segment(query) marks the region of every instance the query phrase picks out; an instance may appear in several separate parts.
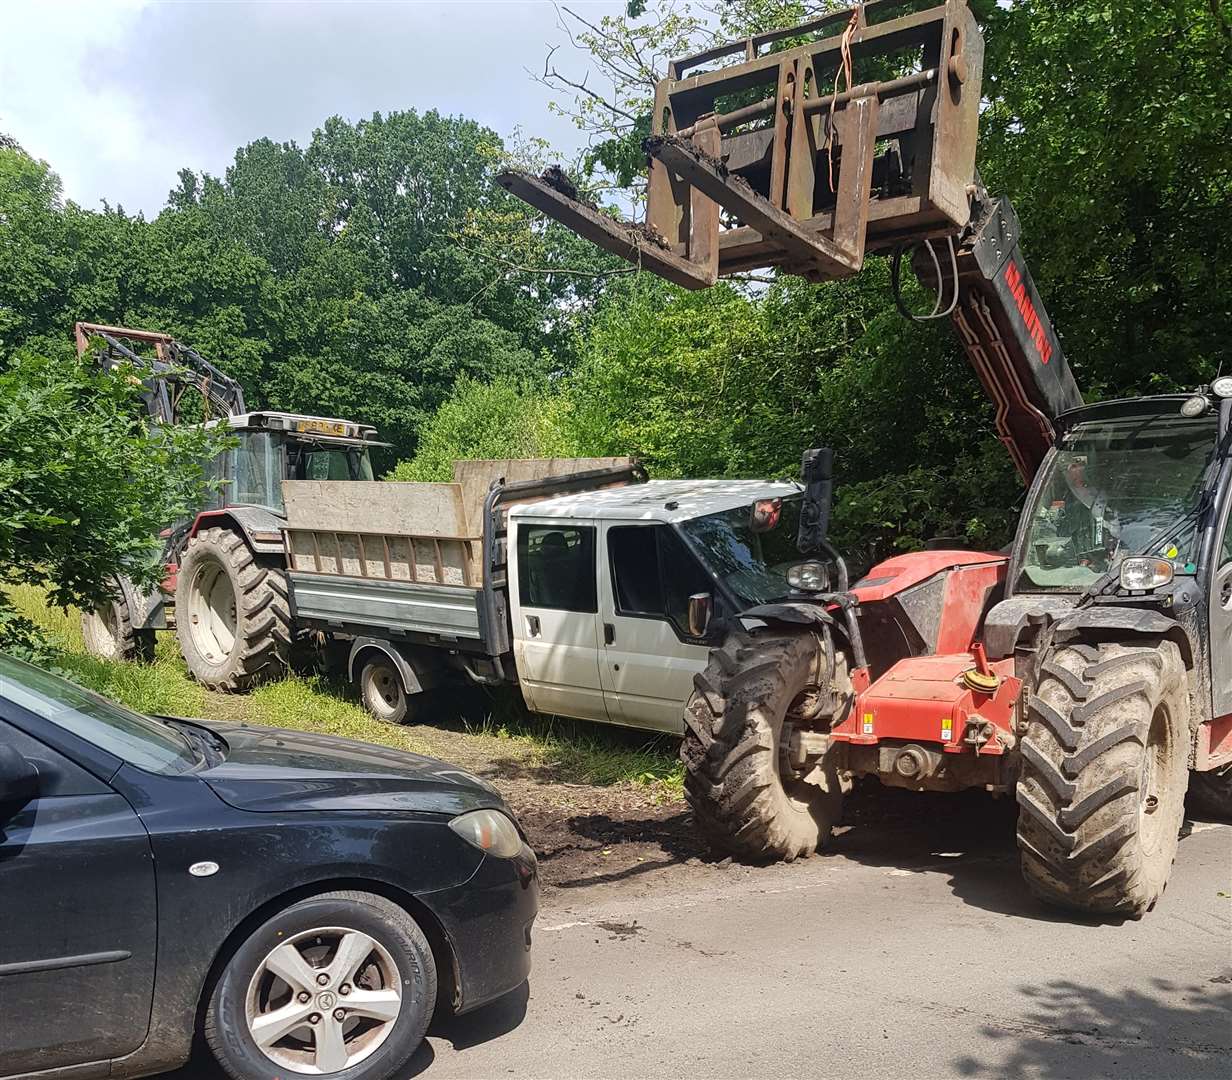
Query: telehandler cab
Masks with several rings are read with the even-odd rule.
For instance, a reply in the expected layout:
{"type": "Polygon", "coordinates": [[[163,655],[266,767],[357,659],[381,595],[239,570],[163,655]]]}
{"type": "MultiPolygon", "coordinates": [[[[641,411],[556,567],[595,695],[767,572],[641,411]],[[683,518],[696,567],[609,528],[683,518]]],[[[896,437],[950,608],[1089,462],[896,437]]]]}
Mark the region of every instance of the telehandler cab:
{"type": "MultiPolygon", "coordinates": [[[[832,480],[830,451],[806,453],[798,546],[806,559],[787,571],[788,595],[742,612],[696,682],[683,719],[686,792],[698,825],[722,847],[744,857],[794,859],[825,843],[856,776],[921,791],[979,787],[1016,796],[1022,872],[1033,893],[1050,902],[1085,911],[1139,916],[1152,907],[1168,883],[1188,781],[1213,810],[1232,811],[1232,377],[1193,393],[1084,404],[1018,246],[1019,224],[1008,200],[988,195],[975,169],[983,53],[981,31],[964,0],[926,8],[909,0],[873,0],[854,9],[673,61],[655,93],[646,224],[619,223],[579,200],[558,174],[504,173],[499,183],[605,248],[686,288],[702,288],[735,271],[772,266],[819,281],[856,274],[868,253],[892,257],[896,292],[904,259],[937,296],[930,317],[949,317],[996,410],[996,428],[1030,491],[1009,554],[930,549],[887,559],[851,586],[842,556],[825,540],[832,480]]],[[[696,596],[699,621],[709,598],[696,596]]]]}

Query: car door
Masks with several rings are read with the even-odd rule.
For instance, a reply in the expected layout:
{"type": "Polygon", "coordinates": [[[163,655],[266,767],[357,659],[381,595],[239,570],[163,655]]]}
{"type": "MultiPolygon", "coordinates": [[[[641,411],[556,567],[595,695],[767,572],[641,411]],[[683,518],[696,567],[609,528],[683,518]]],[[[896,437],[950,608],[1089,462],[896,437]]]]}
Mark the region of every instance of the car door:
{"type": "Polygon", "coordinates": [[[148,1032],[155,970],[156,922],[154,867],[147,833],[129,803],[107,784],[63,753],[7,721],[19,720],[14,707],[0,699],[0,739],[35,764],[40,776],[37,796],[22,806],[0,805],[0,1077],[116,1058],[140,1048],[148,1032]]]}
{"type": "Polygon", "coordinates": [[[536,522],[519,520],[516,525],[516,587],[512,608],[517,666],[523,693],[529,707],[537,712],[604,721],[608,719],[600,673],[597,585],[597,541],[595,524],[571,522],[536,522]]]}
{"type": "Polygon", "coordinates": [[[713,592],[713,581],[669,525],[655,523],[605,524],[603,539],[605,571],[600,592],[604,639],[601,663],[609,716],[616,722],[678,734],[683,728],[683,707],[693,689],[693,677],[707,665],[710,642],[690,637],[687,623],[688,597],[695,593],[713,592]]]}

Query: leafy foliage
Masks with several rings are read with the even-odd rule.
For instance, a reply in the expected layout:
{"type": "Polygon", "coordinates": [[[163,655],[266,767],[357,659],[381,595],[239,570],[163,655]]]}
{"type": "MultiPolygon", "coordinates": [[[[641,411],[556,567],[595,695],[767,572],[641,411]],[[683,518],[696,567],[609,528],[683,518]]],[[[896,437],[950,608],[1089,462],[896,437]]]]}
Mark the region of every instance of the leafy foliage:
{"type": "MultiPolygon", "coordinates": [[[[203,429],[189,426],[146,429],[138,399],[140,388],[128,370],[104,373],[67,356],[51,357],[19,352],[0,376],[0,585],[46,585],[50,602],[60,606],[102,598],[108,581],[122,574],[143,585],[153,585],[160,577],[158,530],[200,504],[203,485],[202,462],[207,459],[213,437],[203,429]]],[[[0,592],[0,646],[27,653],[37,645],[29,624],[14,614],[0,592]]]]}
{"type": "Polygon", "coordinates": [[[502,377],[485,384],[465,375],[458,380],[449,399],[438,410],[422,431],[417,453],[412,459],[400,463],[386,479],[401,481],[450,481],[453,461],[470,458],[524,458],[553,456],[566,453],[566,437],[561,427],[560,401],[541,388],[502,377]]]}
{"type": "Polygon", "coordinates": [[[55,174],[17,149],[0,147],[0,244],[13,265],[0,284],[0,347],[52,346],[67,339],[76,320],[154,327],[185,340],[241,380],[250,405],[354,418],[375,425],[403,456],[414,450],[418,429],[446,397],[459,375],[537,377],[569,367],[575,334],[569,311],[585,308],[602,279],[592,247],[560,228],[539,225],[526,207],[491,180],[505,153],[496,134],[471,121],[410,110],[351,123],[328,119],[305,148],[263,139],[242,148],[222,178],[184,171],[164,210],[151,222],[110,209],[95,213],[63,201],[55,174]],[[590,274],[557,273],[559,256],[590,274]]]}

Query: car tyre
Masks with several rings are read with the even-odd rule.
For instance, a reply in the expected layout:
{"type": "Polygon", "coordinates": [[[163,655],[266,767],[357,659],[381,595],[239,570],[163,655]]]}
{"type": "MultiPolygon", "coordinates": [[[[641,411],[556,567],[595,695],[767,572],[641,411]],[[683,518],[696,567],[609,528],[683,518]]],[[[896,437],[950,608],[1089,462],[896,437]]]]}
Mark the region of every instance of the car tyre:
{"type": "Polygon", "coordinates": [[[418,923],[404,910],[384,897],[357,891],[338,891],[303,899],[266,920],[242,942],[226,964],[210,996],[204,1023],[204,1039],[223,1070],[235,1080],[311,1073],[351,1080],[385,1080],[405,1066],[423,1041],[437,998],[437,974],[430,946],[418,923]]]}

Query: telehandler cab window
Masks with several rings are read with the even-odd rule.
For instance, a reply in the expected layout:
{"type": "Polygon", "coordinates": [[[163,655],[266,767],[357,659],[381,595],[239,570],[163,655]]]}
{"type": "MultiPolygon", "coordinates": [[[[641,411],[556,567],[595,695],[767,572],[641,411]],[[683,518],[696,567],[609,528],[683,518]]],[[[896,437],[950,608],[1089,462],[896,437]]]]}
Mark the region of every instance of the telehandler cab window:
{"type": "Polygon", "coordinates": [[[663,525],[613,527],[608,531],[607,538],[617,612],[622,615],[644,616],[670,620],[681,634],[688,634],[688,600],[690,595],[713,590],[713,582],[671,529],[663,525]]]}
{"type": "Polygon", "coordinates": [[[597,613],[597,589],[595,547],[595,529],[590,527],[518,524],[517,545],[519,572],[519,598],[522,606],[588,613],[597,613]]]}
{"type": "Polygon", "coordinates": [[[1215,451],[1216,422],[1213,416],[1189,419],[1169,413],[1078,424],[1046,465],[1047,470],[1031,513],[1022,553],[1023,568],[1019,587],[1073,591],[1084,588],[1106,572],[1118,558],[1139,554],[1156,555],[1172,560],[1178,573],[1193,573],[1196,558],[1196,515],[1205,469],[1215,451]]]}

